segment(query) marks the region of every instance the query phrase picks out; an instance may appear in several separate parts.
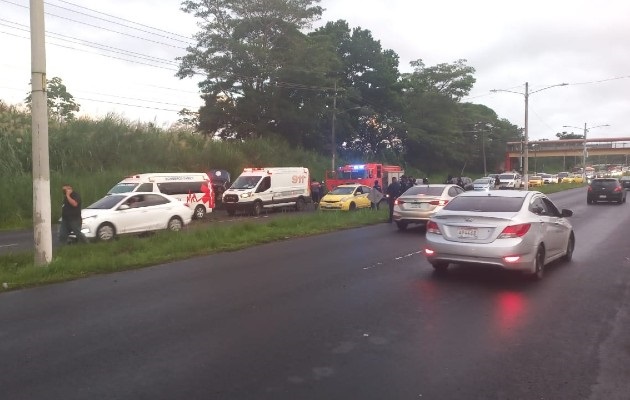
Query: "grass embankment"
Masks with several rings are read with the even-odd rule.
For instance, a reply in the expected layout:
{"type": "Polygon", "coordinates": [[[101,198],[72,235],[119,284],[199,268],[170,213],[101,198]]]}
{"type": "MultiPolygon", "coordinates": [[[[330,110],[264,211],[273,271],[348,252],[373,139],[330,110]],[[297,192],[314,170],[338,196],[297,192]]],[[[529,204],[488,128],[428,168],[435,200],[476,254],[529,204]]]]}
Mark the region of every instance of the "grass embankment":
{"type": "Polygon", "coordinates": [[[380,211],[362,210],[355,212],[318,212],[295,215],[279,216],[266,222],[247,221],[221,226],[210,224],[206,227],[190,229],[178,233],[165,231],[146,237],[125,236],[113,242],[70,245],[55,249],[52,262],[47,267],[35,266],[33,252],[11,254],[0,257],[0,273],[1,291],[71,280],[91,275],[134,269],[166,262],[226,251],[233,251],[255,245],[291,238],[300,237],[384,222],[387,218],[387,210],[383,207],[380,211]]]}

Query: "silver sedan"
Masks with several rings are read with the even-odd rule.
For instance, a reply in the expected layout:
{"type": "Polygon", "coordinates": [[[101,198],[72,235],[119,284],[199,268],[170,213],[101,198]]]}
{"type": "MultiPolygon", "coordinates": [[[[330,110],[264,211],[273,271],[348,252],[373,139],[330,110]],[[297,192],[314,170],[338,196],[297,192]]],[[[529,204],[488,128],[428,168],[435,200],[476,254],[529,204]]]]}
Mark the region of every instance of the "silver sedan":
{"type": "Polygon", "coordinates": [[[571,260],[575,244],[575,238],[572,226],[567,219],[573,214],[571,210],[564,209],[559,210],[549,198],[540,192],[532,191],[491,191],[489,192],[466,192],[456,197],[450,202],[427,223],[426,232],[426,245],[424,253],[428,260],[437,271],[445,271],[450,263],[465,264],[482,264],[499,267],[507,270],[527,272],[536,279],[542,279],[545,265],[557,259],[571,260]]]}
{"type": "Polygon", "coordinates": [[[421,184],[411,187],[395,200],[393,211],[393,219],[396,223],[399,230],[405,230],[409,224],[415,223],[424,224],[437,212],[456,196],[465,192],[460,186],[452,184],[421,184]]]}

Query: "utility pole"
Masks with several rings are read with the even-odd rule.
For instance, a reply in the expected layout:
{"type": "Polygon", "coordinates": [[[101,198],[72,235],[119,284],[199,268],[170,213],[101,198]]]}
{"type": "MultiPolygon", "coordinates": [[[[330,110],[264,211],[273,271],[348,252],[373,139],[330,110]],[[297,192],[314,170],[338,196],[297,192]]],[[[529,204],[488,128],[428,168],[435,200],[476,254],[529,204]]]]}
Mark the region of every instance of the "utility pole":
{"type": "Polygon", "coordinates": [[[51,216],[50,183],[49,156],[48,127],[47,98],[46,89],[47,85],[46,72],[45,39],[44,8],[43,0],[30,0],[31,46],[31,87],[32,145],[33,209],[33,223],[35,256],[34,261],[35,265],[45,266],[52,261],[52,239],[51,216]]]}
{"type": "MultiPolygon", "coordinates": [[[[583,140],[582,171],[582,176],[585,181],[586,179],[586,163],[588,154],[587,149],[587,132],[591,129],[602,127],[609,127],[609,124],[605,124],[596,126],[589,128],[587,128],[587,124],[585,121],[583,131],[583,140]]],[[[581,127],[573,126],[563,125],[563,128],[571,128],[582,129],[581,127]]]]}
{"type": "Polygon", "coordinates": [[[528,104],[529,92],[528,82],[525,83],[525,90],[524,94],[525,102],[524,139],[524,168],[523,172],[524,186],[524,190],[529,190],[528,175],[528,170],[529,166],[528,157],[529,156],[528,151],[529,146],[528,133],[528,104]]]}
{"type": "Polygon", "coordinates": [[[337,89],[337,84],[335,81],[334,87],[333,106],[332,121],[331,140],[332,162],[332,170],[334,174],[335,169],[336,147],[335,127],[336,119],[336,111],[337,89]]]}

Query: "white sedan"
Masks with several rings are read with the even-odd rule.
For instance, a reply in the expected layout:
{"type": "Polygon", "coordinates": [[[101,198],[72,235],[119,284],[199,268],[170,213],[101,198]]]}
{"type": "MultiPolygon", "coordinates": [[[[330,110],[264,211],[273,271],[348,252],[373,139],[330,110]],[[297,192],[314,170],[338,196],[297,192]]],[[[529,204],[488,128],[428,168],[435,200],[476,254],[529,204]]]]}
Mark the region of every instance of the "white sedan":
{"type": "Polygon", "coordinates": [[[111,240],[118,235],[138,233],[167,229],[173,231],[178,231],[191,222],[193,211],[188,205],[171,196],[159,193],[139,192],[107,195],[86,208],[82,210],[82,233],[89,239],[97,239],[103,241],[111,240]]]}
{"type": "Polygon", "coordinates": [[[545,265],[557,259],[571,260],[575,244],[575,238],[572,227],[567,218],[572,215],[572,211],[567,209],[559,210],[547,196],[539,192],[507,190],[509,191],[466,192],[453,199],[427,222],[425,255],[434,268],[439,271],[445,271],[450,263],[459,264],[480,264],[499,267],[507,270],[527,272],[537,279],[542,278],[545,265]]]}

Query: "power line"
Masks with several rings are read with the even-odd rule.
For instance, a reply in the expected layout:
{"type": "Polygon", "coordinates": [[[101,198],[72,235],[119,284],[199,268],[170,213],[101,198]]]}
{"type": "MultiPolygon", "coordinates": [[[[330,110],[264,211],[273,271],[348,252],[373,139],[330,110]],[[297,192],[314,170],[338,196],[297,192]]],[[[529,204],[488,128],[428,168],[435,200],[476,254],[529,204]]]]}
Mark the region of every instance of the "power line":
{"type": "MultiPolygon", "coordinates": [[[[47,2],[45,3],[51,6],[74,13],[92,18],[110,23],[116,25],[136,30],[145,33],[172,40],[191,45],[194,43],[187,41],[156,33],[124,24],[114,21],[109,20],[104,18],[97,17],[89,14],[74,10],[47,2]]],[[[94,12],[98,12],[91,9],[86,8],[87,9],[94,12]]],[[[81,8],[85,8],[83,7],[77,6],[81,8]]],[[[127,21],[132,23],[132,21],[127,21]]]]}
{"type": "Polygon", "coordinates": [[[62,0],[58,0],[56,1],[74,6],[81,9],[85,9],[91,11],[95,13],[104,15],[127,22],[140,26],[152,29],[158,31],[166,33],[186,39],[192,39],[186,36],[175,33],[151,26],[143,24],[123,18],[102,12],[89,8],[78,5],[77,4],[62,0]]]}

